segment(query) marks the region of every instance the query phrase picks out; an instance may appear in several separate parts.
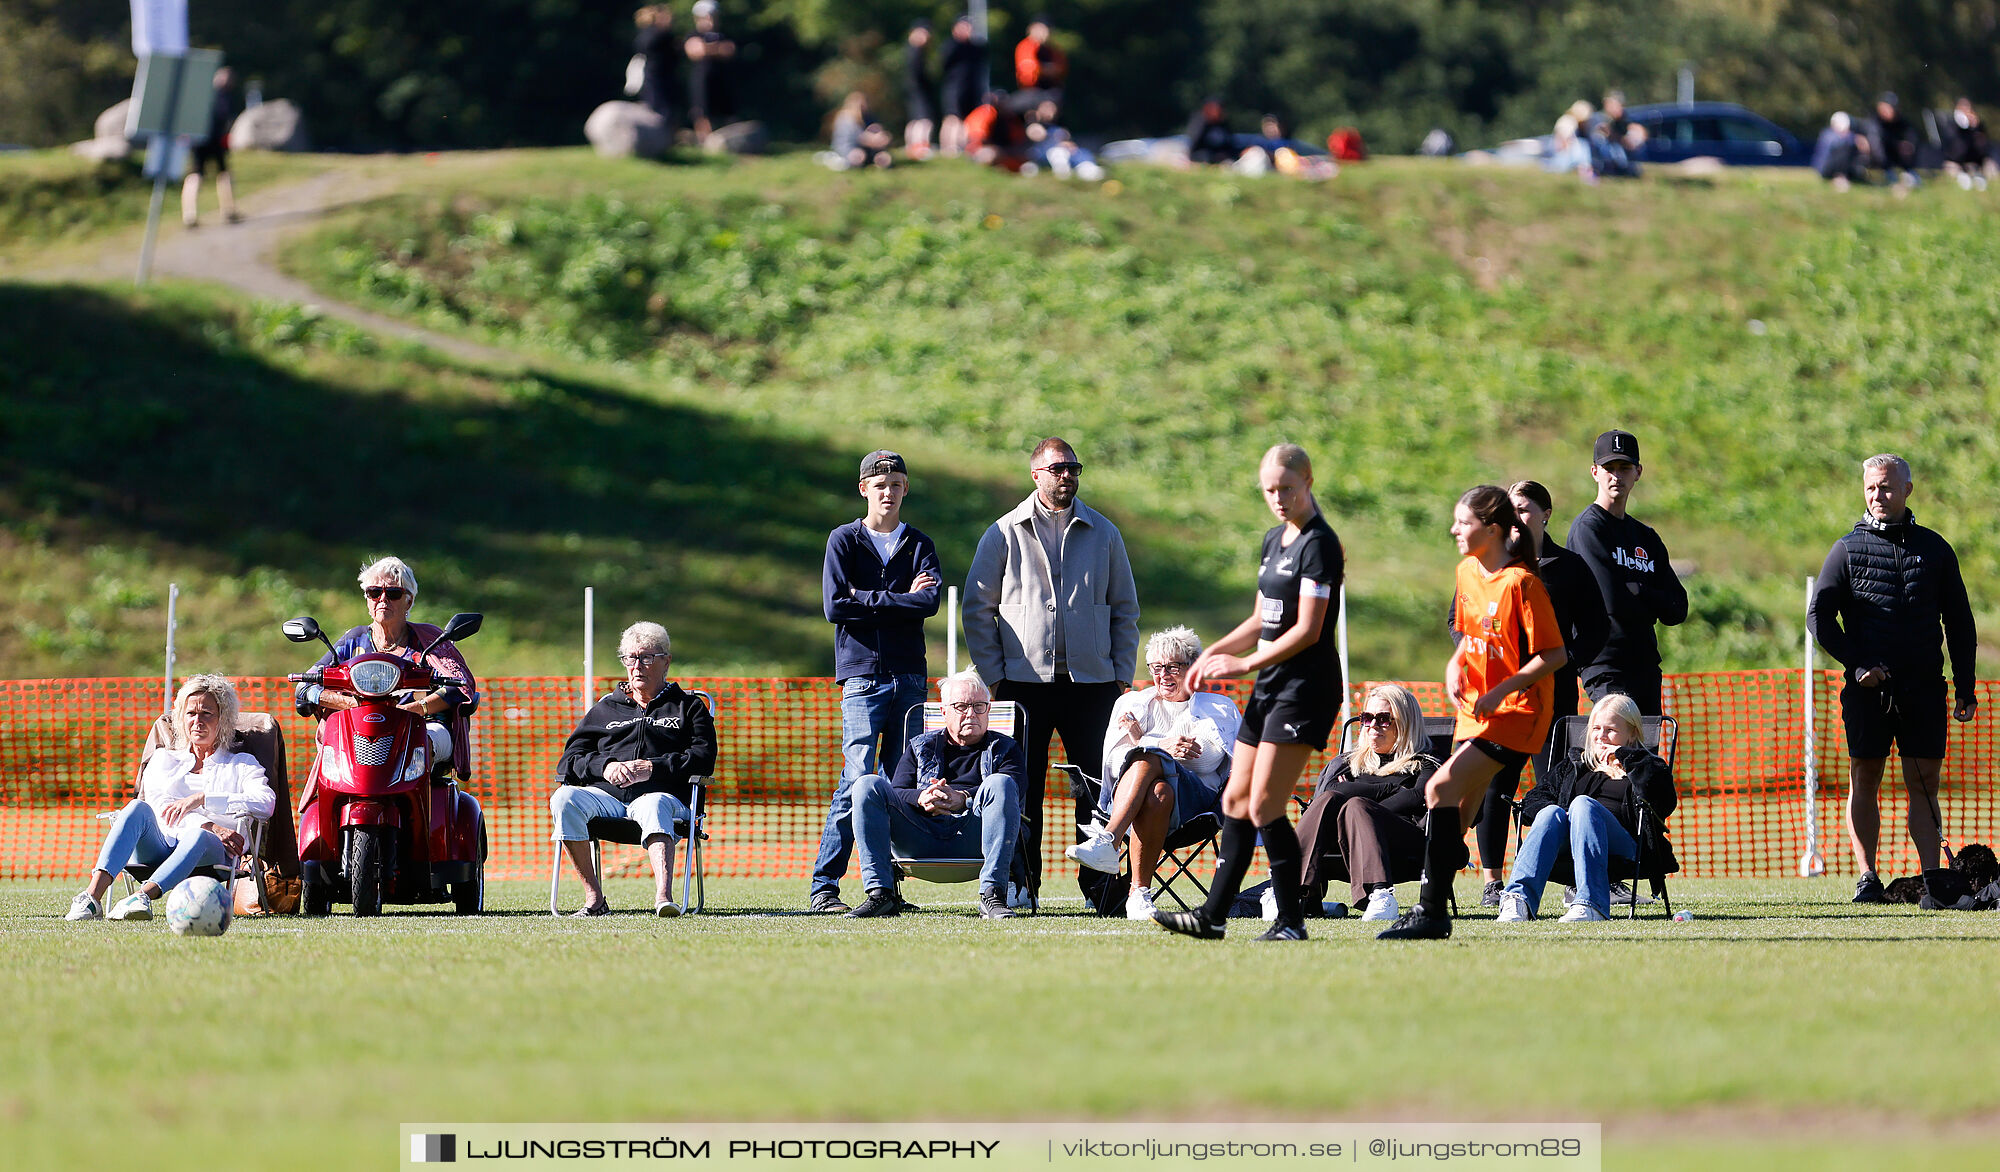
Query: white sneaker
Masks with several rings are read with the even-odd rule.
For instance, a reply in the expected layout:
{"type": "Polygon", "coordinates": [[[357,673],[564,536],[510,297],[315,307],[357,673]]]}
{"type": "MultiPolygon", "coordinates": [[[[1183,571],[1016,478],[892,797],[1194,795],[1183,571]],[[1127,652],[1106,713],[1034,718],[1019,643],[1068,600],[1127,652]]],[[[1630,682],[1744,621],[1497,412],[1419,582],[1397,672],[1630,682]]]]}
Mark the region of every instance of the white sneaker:
{"type": "Polygon", "coordinates": [[[1126,919],[1136,921],[1150,921],[1156,908],[1150,889],[1143,886],[1134,885],[1127,896],[1126,905],[1126,919]]]}
{"type": "MultiPolygon", "coordinates": [[[[1633,890],[1632,885],[1624,881],[1617,881],[1609,885],[1609,897],[1611,904],[1629,903],[1633,898],[1633,890]]],[[[1655,900],[1650,894],[1640,893],[1637,898],[1638,904],[1642,906],[1654,904],[1655,900]]]]}
{"type": "Polygon", "coordinates": [[[135,891],[113,906],[105,918],[112,920],[127,920],[144,921],[153,919],[152,900],[142,891],[135,891]]]}
{"type": "Polygon", "coordinates": [[[1500,910],[1497,917],[1497,922],[1513,923],[1530,921],[1535,917],[1524,896],[1516,892],[1503,891],[1500,898],[1500,910]]]}
{"type": "Polygon", "coordinates": [[[1081,865],[1105,874],[1117,874],[1120,870],[1120,857],[1117,840],[1101,827],[1093,826],[1084,831],[1088,836],[1085,841],[1068,847],[1065,852],[1067,856],[1081,865]]]}
{"type": "Polygon", "coordinates": [[[1561,922],[1567,923],[1584,922],[1603,922],[1609,918],[1586,901],[1582,901],[1572,905],[1569,909],[1561,918],[1561,922]]]}
{"type": "Polygon", "coordinates": [[[100,902],[86,892],[78,892],[64,918],[68,921],[101,920],[105,918],[100,902]]]}
{"type": "Polygon", "coordinates": [[[1274,888],[1266,887],[1260,895],[1260,912],[1262,920],[1273,923],[1277,918],[1277,905],[1274,888]]]}
{"type": "Polygon", "coordinates": [[[1360,918],[1365,921],[1393,921],[1398,918],[1400,911],[1397,898],[1393,888],[1385,887],[1370,893],[1366,910],[1360,918]]]}

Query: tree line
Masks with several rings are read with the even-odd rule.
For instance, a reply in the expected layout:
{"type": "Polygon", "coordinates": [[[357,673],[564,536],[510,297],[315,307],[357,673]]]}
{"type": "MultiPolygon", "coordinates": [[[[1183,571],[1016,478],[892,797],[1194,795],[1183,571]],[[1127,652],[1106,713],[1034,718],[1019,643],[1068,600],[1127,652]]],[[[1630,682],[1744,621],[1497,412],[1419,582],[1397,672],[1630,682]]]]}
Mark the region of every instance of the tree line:
{"type": "MultiPolygon", "coordinates": [[[[1694,69],[1698,97],[1742,102],[1809,137],[1834,109],[1864,110],[1879,90],[1897,90],[1908,107],[1945,105],[1963,93],[1985,107],[2000,102],[2000,0],[1023,0],[994,0],[992,50],[996,82],[1011,74],[1011,49],[1031,15],[1048,13],[1073,64],[1067,120],[1082,138],[1173,133],[1205,95],[1219,95],[1249,128],[1267,110],[1309,138],[1351,124],[1379,151],[1408,152],[1435,126],[1469,146],[1545,131],[1570,101],[1621,87],[1633,103],[1673,99],[1678,69],[1694,69]]],[[[588,111],[619,93],[633,34],[630,0],[190,0],[192,41],[223,49],[240,74],[303,107],[317,144],[341,150],[577,144],[588,111]]],[[[892,118],[899,110],[903,32],[919,16],[945,29],[961,6],[908,0],[723,0],[724,28],[741,42],[741,114],[766,120],[780,140],[814,140],[841,94],[858,87],[892,118]]],[[[95,115],[130,92],[129,6],[116,0],[0,0],[0,141],[46,146],[89,136],[95,115]]]]}

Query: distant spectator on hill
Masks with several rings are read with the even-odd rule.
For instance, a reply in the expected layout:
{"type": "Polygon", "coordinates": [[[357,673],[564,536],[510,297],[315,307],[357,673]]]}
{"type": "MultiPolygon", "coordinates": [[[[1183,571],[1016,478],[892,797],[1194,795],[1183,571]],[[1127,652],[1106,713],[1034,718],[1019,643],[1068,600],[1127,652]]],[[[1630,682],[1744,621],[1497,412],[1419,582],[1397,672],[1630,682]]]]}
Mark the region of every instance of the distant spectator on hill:
{"type": "Polygon", "coordinates": [[[239,109],[233,93],[234,73],[226,66],[217,70],[213,79],[214,94],[208,136],[194,147],[189,170],[183,185],[182,204],[184,226],[196,228],[198,220],[198,196],[203,174],[212,163],[217,170],[216,184],[220,207],[226,222],[237,223],[242,218],[235,205],[232,172],[229,160],[229,133],[239,109]]]}
{"type": "Polygon", "coordinates": [[[1865,182],[1870,150],[1868,139],[1854,132],[1849,113],[1836,110],[1816,141],[1812,157],[1812,167],[1822,178],[1831,182],[1837,190],[1846,191],[1852,183],[1865,182]]]}
{"type": "Polygon", "coordinates": [[[1196,164],[1227,164],[1235,161],[1239,153],[1227,124],[1223,105],[1219,97],[1209,96],[1190,118],[1187,130],[1189,162],[1196,164]]]}
{"type": "Polygon", "coordinates": [[[1605,126],[1608,139],[1623,145],[1628,129],[1634,124],[1626,115],[1625,96],[1622,90],[1610,89],[1605,92],[1600,111],[1588,120],[1587,127],[1594,131],[1599,124],[1605,126]]]}
{"type": "Polygon", "coordinates": [[[1037,16],[1029,22],[1024,38],[1015,47],[1014,58],[1017,85],[1021,91],[1038,90],[1060,106],[1067,81],[1069,65],[1066,55],[1051,39],[1051,26],[1047,16],[1037,16]]]}
{"type": "Polygon", "coordinates": [[[1593,172],[1598,176],[1613,178],[1639,178],[1641,168],[1631,158],[1623,142],[1613,135],[1613,122],[1600,117],[1592,120],[1585,138],[1593,172]]]}
{"type": "Polygon", "coordinates": [[[1556,121],[1549,150],[1543,161],[1544,169],[1552,173],[1576,173],[1587,178],[1592,175],[1590,152],[1588,147],[1579,136],[1579,122],[1573,115],[1565,114],[1556,121]]]}
{"type": "Polygon", "coordinates": [[[737,45],[719,31],[717,23],[718,5],[715,0],[698,0],[693,7],[695,31],[684,43],[684,50],[691,64],[688,77],[689,97],[689,117],[698,138],[706,138],[713,129],[715,121],[726,117],[730,110],[728,92],[727,63],[735,57],[737,45]]]}
{"type": "Polygon", "coordinates": [[[643,63],[643,72],[638,96],[642,104],[661,116],[670,134],[678,127],[673,102],[681,47],[672,33],[673,11],[667,4],[654,4],[639,8],[634,17],[637,30],[633,50],[643,63]]]}
{"type": "Polygon", "coordinates": [[[1917,140],[1914,128],[1900,111],[1899,100],[1894,92],[1885,92],[1877,98],[1874,118],[1868,133],[1872,165],[1881,167],[1885,173],[1885,181],[1892,183],[1901,182],[1913,188],[1920,184],[1916,169],[1917,140]]]}
{"type": "Polygon", "coordinates": [[[985,100],[963,120],[964,152],[976,161],[1017,173],[1027,161],[1030,143],[1026,120],[1018,104],[1002,92],[995,91],[986,95],[985,100]]]}
{"type": "Polygon", "coordinates": [[[906,39],[904,81],[906,120],[904,139],[906,151],[911,159],[920,160],[929,155],[936,116],[928,73],[928,53],[932,35],[930,21],[920,19],[912,24],[906,39]]]}
{"type": "Polygon", "coordinates": [[[1991,156],[1991,144],[1983,118],[1977,113],[1968,97],[1960,97],[1943,124],[1946,171],[1955,177],[1961,188],[1985,190],[1989,178],[2000,177],[2000,167],[1991,156]]]}
{"type": "Polygon", "coordinates": [[[969,16],[961,16],[952,24],[950,44],[946,46],[942,64],[942,103],[945,115],[940,128],[940,147],[945,156],[956,156],[966,152],[965,119],[981,106],[986,88],[988,42],[974,39],[974,26],[969,16]]]}
{"type": "Polygon", "coordinates": [[[891,141],[890,135],[871,115],[865,95],[858,90],[848,95],[833,122],[831,135],[835,169],[856,169],[872,166],[885,169],[893,165],[889,149],[891,141]]]}
{"type": "Polygon", "coordinates": [[[1057,104],[1044,96],[1026,115],[1025,131],[1028,137],[1027,160],[1038,168],[1046,167],[1061,178],[1074,177],[1092,181],[1101,180],[1105,175],[1092,152],[1078,144],[1066,129],[1057,123],[1057,104]]]}

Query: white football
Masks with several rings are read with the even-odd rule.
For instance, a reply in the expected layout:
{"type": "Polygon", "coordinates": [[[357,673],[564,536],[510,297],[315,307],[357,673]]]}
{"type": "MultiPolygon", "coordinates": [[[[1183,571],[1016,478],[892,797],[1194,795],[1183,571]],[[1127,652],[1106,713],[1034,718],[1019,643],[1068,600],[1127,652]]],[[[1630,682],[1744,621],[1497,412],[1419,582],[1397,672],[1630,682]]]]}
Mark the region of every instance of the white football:
{"type": "Polygon", "coordinates": [[[211,878],[198,876],[184,881],[169,894],[166,905],[166,921],[176,935],[219,936],[226,931],[230,922],[233,908],[222,884],[211,878]]]}

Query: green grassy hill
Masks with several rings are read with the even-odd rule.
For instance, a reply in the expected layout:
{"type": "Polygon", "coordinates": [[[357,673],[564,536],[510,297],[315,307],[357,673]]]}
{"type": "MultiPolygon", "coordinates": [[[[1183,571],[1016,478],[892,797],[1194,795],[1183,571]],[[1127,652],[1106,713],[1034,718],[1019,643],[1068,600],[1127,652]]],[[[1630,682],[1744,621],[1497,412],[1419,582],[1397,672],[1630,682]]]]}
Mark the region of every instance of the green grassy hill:
{"type": "Polygon", "coordinates": [[[1027,492],[1024,454],[1038,435],[1065,434],[1088,464],[1084,495],[1127,531],[1149,628],[1183,620],[1212,636],[1249,606],[1255,544],[1268,521],[1253,487],[1257,453],[1284,438],[1314,453],[1320,501],[1348,547],[1353,658],[1361,675],[1433,677],[1443,660],[1449,505],[1470,484],[1537,477],[1557,494],[1557,532],[1587,499],[1590,437],[1615,424],[1641,435],[1649,463],[1635,511],[1662,531],[1693,590],[1695,617],[1664,640],[1670,670],[1790,664],[1798,657],[1802,580],[1859,512],[1858,460],[1878,450],[1902,451],[1918,470],[1917,511],[1958,544],[1983,626],[1992,632],[2000,545],[1980,522],[1992,513],[2000,204],[1937,184],[1904,201],[1868,190],[1837,196],[1802,174],[1745,174],[1588,187],[1552,177],[1392,160],[1350,168],[1329,185],[1128,169],[1102,188],[1012,178],[961,165],[834,176],[799,158],[664,168],[557,150],[383,163],[401,191],[294,243],[287,262],[327,293],[518,352],[525,371],[490,371],[374,340],[291,307],[252,305],[220,292],[0,286],[0,368],[18,388],[0,425],[0,660],[9,676],[148,673],[156,660],[166,580],[182,581],[184,662],[247,671],[281,670],[299,658],[272,630],[290,612],[353,622],[352,571],[370,552],[399,551],[423,576],[422,616],[475,607],[490,615],[476,664],[484,672],[573,672],[583,585],[597,585],[602,631],[642,616],[666,620],[688,672],[823,673],[831,661],[816,579],[824,531],[856,514],[850,468],[869,447],[897,446],[914,466],[910,520],[931,532],[957,579],[985,523],[1027,492]]]}

